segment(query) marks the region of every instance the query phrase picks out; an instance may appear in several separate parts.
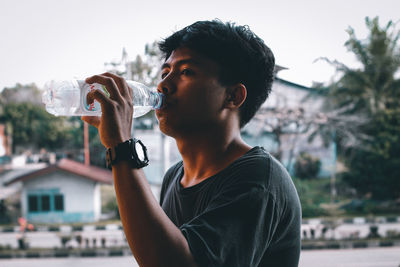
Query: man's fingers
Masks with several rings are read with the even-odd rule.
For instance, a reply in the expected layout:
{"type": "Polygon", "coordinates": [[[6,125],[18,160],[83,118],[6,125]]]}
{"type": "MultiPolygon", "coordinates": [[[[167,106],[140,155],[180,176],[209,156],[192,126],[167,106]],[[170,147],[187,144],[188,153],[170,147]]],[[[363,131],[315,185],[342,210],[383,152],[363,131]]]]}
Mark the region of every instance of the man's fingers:
{"type": "Polygon", "coordinates": [[[92,104],[94,100],[98,101],[100,103],[102,112],[104,114],[108,109],[108,111],[112,110],[115,105],[113,103],[114,101],[107,96],[103,91],[99,90],[93,90],[87,94],[87,104],[92,104]]]}
{"type": "Polygon", "coordinates": [[[96,116],[82,116],[81,119],[91,125],[97,128],[98,128],[98,127],[100,123],[100,117],[96,116]]]}
{"type": "Polygon", "coordinates": [[[90,84],[97,83],[105,86],[107,90],[110,94],[110,97],[115,100],[119,100],[123,98],[122,97],[119,88],[118,90],[118,86],[116,83],[113,78],[102,75],[95,75],[86,79],[85,81],[90,84]]]}
{"type": "Polygon", "coordinates": [[[131,90],[125,80],[125,79],[115,74],[108,72],[101,74],[104,76],[112,78],[116,84],[117,84],[121,95],[125,97],[131,97],[131,90]]]}
{"type": "Polygon", "coordinates": [[[103,91],[97,90],[91,90],[87,95],[87,99],[86,99],[88,104],[94,103],[92,102],[95,100],[97,100],[101,105],[102,109],[104,108],[102,107],[111,101],[103,91]]]}

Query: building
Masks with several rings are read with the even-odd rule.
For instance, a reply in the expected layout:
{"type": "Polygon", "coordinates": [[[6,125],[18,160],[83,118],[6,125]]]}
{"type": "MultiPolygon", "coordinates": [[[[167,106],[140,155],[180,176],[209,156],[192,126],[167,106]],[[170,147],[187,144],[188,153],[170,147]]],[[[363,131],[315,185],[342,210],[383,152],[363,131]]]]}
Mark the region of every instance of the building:
{"type": "MultiPolygon", "coordinates": [[[[11,154],[11,136],[7,134],[7,128],[5,124],[0,124],[0,157],[4,157],[12,155],[11,154]]],[[[1,165],[1,161],[0,159],[0,163],[1,165]]]]}
{"type": "Polygon", "coordinates": [[[280,159],[284,166],[293,174],[293,168],[296,158],[300,153],[304,152],[316,158],[320,159],[321,163],[320,177],[329,177],[336,171],[336,146],[332,139],[328,143],[317,135],[311,141],[309,138],[312,131],[315,130],[315,119],[322,113],[324,101],[323,97],[316,94],[315,89],[304,86],[281,79],[276,77],[273,84],[271,93],[268,99],[261,107],[255,116],[243,129],[243,138],[251,145],[260,145],[264,147],[273,154],[279,150],[280,159]],[[280,140],[279,148],[274,131],[280,131],[280,140]]]}
{"type": "Polygon", "coordinates": [[[21,213],[29,222],[40,223],[64,223],[87,222],[94,222],[99,220],[101,213],[101,199],[100,184],[112,184],[112,175],[111,171],[92,166],[87,165],[67,159],[62,159],[54,164],[48,165],[43,168],[31,171],[14,177],[4,184],[7,186],[18,183],[22,183],[21,190],[21,213]]]}

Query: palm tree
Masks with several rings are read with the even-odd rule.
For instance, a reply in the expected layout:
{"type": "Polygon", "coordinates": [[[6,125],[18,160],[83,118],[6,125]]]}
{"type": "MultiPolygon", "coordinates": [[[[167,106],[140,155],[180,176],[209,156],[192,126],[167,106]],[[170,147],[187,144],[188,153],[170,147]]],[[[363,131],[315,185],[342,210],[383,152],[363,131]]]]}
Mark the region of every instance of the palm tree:
{"type": "Polygon", "coordinates": [[[349,107],[346,113],[350,114],[364,112],[369,116],[373,116],[379,112],[398,104],[394,102],[394,96],[400,96],[400,79],[396,79],[395,75],[400,66],[400,51],[397,43],[400,36],[400,31],[395,31],[395,25],[390,20],[384,28],[380,28],[378,17],[371,20],[367,16],[366,23],[370,33],[366,40],[358,40],[354,31],[351,27],[347,30],[350,38],[344,45],[353,53],[361,64],[360,68],[352,69],[336,61],[333,63],[336,67],[337,71],[343,74],[339,80],[330,86],[329,95],[331,101],[334,107],[349,107]]]}
{"type": "Polygon", "coordinates": [[[385,27],[380,27],[378,17],[371,19],[367,17],[365,21],[370,35],[364,40],[358,39],[351,27],[347,30],[350,39],[344,45],[355,55],[359,63],[359,68],[351,68],[342,63],[323,58],[335,67],[340,78],[326,87],[320,89],[320,93],[326,96],[326,113],[335,116],[327,116],[327,123],[323,124],[316,132],[335,132],[339,150],[346,161],[349,171],[345,176],[350,185],[355,186],[361,194],[372,193],[372,197],[379,198],[393,198],[400,197],[400,193],[396,193],[393,189],[393,181],[400,186],[400,179],[395,179],[396,173],[400,172],[400,164],[396,164],[400,157],[398,149],[400,124],[400,106],[399,102],[400,92],[400,80],[398,75],[400,68],[400,50],[398,43],[400,31],[395,29],[396,24],[389,20],[385,27]],[[351,128],[356,129],[356,137],[350,146],[343,145],[350,140],[346,132],[351,128]],[[359,118],[358,122],[354,124],[354,118],[359,118]]]}

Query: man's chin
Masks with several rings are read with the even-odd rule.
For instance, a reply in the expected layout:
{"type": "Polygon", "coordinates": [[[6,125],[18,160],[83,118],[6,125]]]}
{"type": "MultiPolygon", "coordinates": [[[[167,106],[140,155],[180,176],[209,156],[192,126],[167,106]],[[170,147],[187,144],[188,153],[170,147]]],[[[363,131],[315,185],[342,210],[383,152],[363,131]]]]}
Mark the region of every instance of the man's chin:
{"type": "Polygon", "coordinates": [[[171,132],[172,129],[169,128],[171,128],[169,124],[168,124],[166,119],[165,116],[161,115],[160,115],[156,113],[156,117],[158,121],[158,125],[161,132],[166,135],[171,136],[170,132],[171,132]]]}
{"type": "Polygon", "coordinates": [[[174,136],[174,130],[172,128],[160,123],[159,124],[159,128],[162,133],[167,136],[174,138],[175,134],[174,136]]]}

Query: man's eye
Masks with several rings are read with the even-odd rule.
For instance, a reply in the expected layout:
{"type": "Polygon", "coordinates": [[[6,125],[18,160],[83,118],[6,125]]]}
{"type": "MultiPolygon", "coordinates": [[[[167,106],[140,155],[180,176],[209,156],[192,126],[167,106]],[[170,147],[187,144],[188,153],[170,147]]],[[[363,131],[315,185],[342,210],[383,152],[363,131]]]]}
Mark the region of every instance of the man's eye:
{"type": "Polygon", "coordinates": [[[164,79],[168,74],[168,72],[164,72],[161,74],[161,78],[164,79]]]}
{"type": "Polygon", "coordinates": [[[186,75],[191,75],[193,72],[189,69],[183,69],[181,72],[181,74],[186,75]]]}

